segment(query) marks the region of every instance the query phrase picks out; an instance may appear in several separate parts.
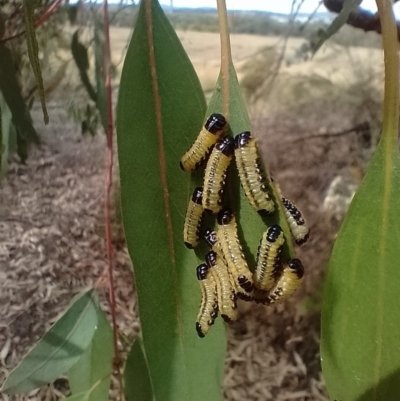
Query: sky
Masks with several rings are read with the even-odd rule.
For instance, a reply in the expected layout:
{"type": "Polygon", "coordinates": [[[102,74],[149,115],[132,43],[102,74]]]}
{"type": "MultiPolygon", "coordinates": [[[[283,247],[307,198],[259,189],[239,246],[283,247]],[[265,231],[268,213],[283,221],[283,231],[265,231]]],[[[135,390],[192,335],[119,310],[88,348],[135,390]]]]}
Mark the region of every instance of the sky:
{"type": "MultiPolygon", "coordinates": [[[[292,2],[292,0],[226,0],[228,9],[245,10],[255,10],[268,11],[280,13],[290,13],[292,2]]],[[[211,7],[216,8],[216,0],[173,0],[174,7],[211,7]]],[[[305,0],[300,10],[302,12],[308,13],[314,11],[320,2],[319,0],[305,0]]],[[[362,7],[376,12],[376,4],[375,0],[363,0],[362,7]]],[[[170,5],[170,0],[160,0],[161,4],[170,5]]],[[[325,11],[325,7],[323,5],[318,9],[321,11],[325,11]]],[[[396,14],[398,18],[400,14],[400,8],[398,8],[396,14]]]]}

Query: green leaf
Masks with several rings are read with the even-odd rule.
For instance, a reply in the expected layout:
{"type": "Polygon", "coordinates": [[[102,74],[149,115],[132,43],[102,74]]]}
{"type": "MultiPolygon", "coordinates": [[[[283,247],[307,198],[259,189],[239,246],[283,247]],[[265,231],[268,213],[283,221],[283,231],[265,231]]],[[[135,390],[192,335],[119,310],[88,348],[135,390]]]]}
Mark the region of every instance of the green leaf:
{"type": "Polygon", "coordinates": [[[345,25],[350,15],[360,4],[360,0],[345,0],[342,8],[340,12],[327,29],[319,32],[320,38],[318,42],[314,45],[313,50],[313,55],[317,52],[326,40],[327,40],[340,30],[343,25],[345,25]]]}
{"type": "Polygon", "coordinates": [[[154,400],[152,387],[147,362],[144,353],[142,339],[137,339],[133,345],[128,356],[125,367],[124,372],[125,391],[126,401],[152,401],[154,400]]]}
{"type": "Polygon", "coordinates": [[[77,394],[89,391],[98,381],[102,381],[91,393],[87,399],[90,401],[108,401],[109,390],[112,370],[112,361],[114,353],[113,344],[113,334],[109,323],[103,311],[99,309],[97,312],[98,316],[98,322],[96,330],[91,342],[76,364],[69,370],[68,374],[69,382],[72,394],[77,394]]]}
{"type": "Polygon", "coordinates": [[[92,391],[85,391],[87,392],[82,392],[68,397],[63,399],[65,401],[89,401],[91,398],[92,391]]]}
{"type": "Polygon", "coordinates": [[[32,124],[32,120],[28,109],[23,99],[17,79],[13,59],[10,51],[4,44],[0,44],[0,89],[9,108],[11,110],[13,123],[17,131],[21,141],[23,140],[28,144],[32,142],[39,143],[39,138],[32,124]]]}
{"type": "Polygon", "coordinates": [[[71,43],[71,51],[75,62],[78,68],[80,75],[81,80],[89,96],[93,102],[97,103],[97,95],[91,83],[88,75],[89,63],[89,59],[88,52],[86,48],[79,40],[79,30],[76,30],[73,35],[71,43]]]}
{"type": "MultiPolygon", "coordinates": [[[[241,187],[236,167],[232,162],[229,186],[231,192],[230,199],[233,199],[233,207],[237,218],[240,237],[250,268],[255,269],[255,257],[262,235],[267,229],[267,227],[275,224],[279,224],[285,232],[286,242],[285,257],[288,258],[293,254],[293,246],[291,238],[291,234],[283,211],[283,207],[279,201],[280,208],[278,212],[269,217],[262,219],[249,203],[241,187]]],[[[234,66],[231,62],[229,68],[229,106],[228,115],[230,134],[234,136],[244,131],[253,131],[251,125],[236,74],[234,66]]],[[[220,73],[217,85],[208,107],[207,115],[213,112],[223,112],[223,98],[222,77],[220,73]]],[[[276,205],[279,198],[274,191],[272,195],[276,205]]],[[[268,172],[268,168],[263,168],[268,172]]]]}
{"type": "Polygon", "coordinates": [[[111,61],[105,59],[105,55],[104,48],[105,44],[104,31],[104,27],[103,22],[99,18],[95,18],[94,31],[94,41],[95,63],[96,88],[97,92],[97,107],[99,111],[105,134],[106,132],[107,134],[108,126],[107,94],[105,84],[105,65],[111,61]]]}
{"type": "Polygon", "coordinates": [[[400,195],[400,159],[397,149],[391,149],[389,155],[381,142],[372,160],[366,175],[354,198],[335,244],[329,265],[322,314],[322,336],[321,351],[323,372],[332,399],[351,401],[356,400],[371,389],[373,395],[364,400],[397,400],[399,392],[400,368],[400,350],[398,322],[400,321],[399,295],[400,271],[398,264],[400,257],[400,236],[398,210],[400,195]],[[392,375],[391,380],[379,383],[392,375]]]}
{"type": "Polygon", "coordinates": [[[23,0],[23,10],[25,26],[28,54],[29,58],[38,86],[39,95],[41,102],[44,118],[45,125],[49,123],[49,118],[46,107],[44,90],[43,81],[38,54],[39,50],[35,31],[34,18],[33,14],[34,10],[34,2],[31,0],[23,0]]]}
{"type": "Polygon", "coordinates": [[[6,173],[8,168],[8,159],[10,152],[9,142],[12,125],[11,121],[12,117],[10,110],[5,102],[4,98],[0,92],[0,146],[0,179],[2,179],[6,173]]]}
{"type": "Polygon", "coordinates": [[[23,392],[28,392],[43,385],[51,382],[61,375],[67,372],[80,358],[91,341],[97,325],[97,300],[94,299],[93,291],[88,291],[74,300],[70,307],[66,312],[23,359],[20,363],[10,374],[0,390],[5,393],[12,394],[23,392]]]}
{"type": "Polygon", "coordinates": [[[212,401],[220,399],[226,346],[226,341],[223,326],[219,319],[205,339],[199,339],[195,329],[195,322],[201,298],[195,270],[199,262],[195,254],[183,247],[182,230],[188,200],[192,193],[194,184],[190,175],[181,171],[179,165],[180,158],[200,131],[206,111],[204,96],[197,76],[177,36],[157,2],[145,0],[141,4],[138,18],[125,60],[121,80],[117,113],[117,132],[121,182],[121,199],[124,228],[129,251],[134,267],[145,353],[156,400],[212,401]],[[153,53],[155,65],[151,63],[153,53]]]}
{"type": "Polygon", "coordinates": [[[331,397],[345,401],[394,401],[399,399],[400,364],[400,349],[398,323],[400,319],[399,296],[400,271],[398,265],[400,258],[399,202],[400,196],[400,161],[398,137],[399,97],[399,71],[397,27],[390,1],[380,0],[377,4],[382,27],[385,67],[385,88],[382,136],[363,181],[354,198],[333,249],[326,284],[322,314],[321,358],[324,375],[331,397]]]}

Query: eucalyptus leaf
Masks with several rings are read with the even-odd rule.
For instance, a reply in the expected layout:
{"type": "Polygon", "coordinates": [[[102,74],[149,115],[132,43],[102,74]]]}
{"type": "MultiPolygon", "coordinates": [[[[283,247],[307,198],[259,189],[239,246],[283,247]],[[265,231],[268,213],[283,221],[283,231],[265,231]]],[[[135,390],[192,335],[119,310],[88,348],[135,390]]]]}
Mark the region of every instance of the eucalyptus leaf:
{"type": "Polygon", "coordinates": [[[8,394],[27,392],[53,381],[61,375],[65,373],[77,362],[91,342],[97,323],[97,300],[94,299],[93,291],[88,291],[74,300],[66,312],[51,328],[26,356],[22,360],[18,366],[12,371],[2,386],[1,391],[8,394]]]}
{"type": "Polygon", "coordinates": [[[332,398],[351,401],[356,400],[369,390],[375,389],[376,393],[370,400],[397,400],[399,392],[400,370],[400,345],[398,333],[398,323],[400,319],[400,309],[398,305],[398,286],[400,282],[400,271],[397,264],[400,259],[400,237],[398,211],[400,195],[400,159],[396,148],[388,156],[382,143],[378,147],[365,177],[353,200],[338,237],[330,260],[322,313],[322,338],[321,351],[323,372],[332,398]],[[380,386],[380,381],[391,376],[393,378],[380,386]]]}
{"type": "Polygon", "coordinates": [[[32,142],[35,143],[39,143],[39,138],[37,133],[33,126],[31,117],[28,109],[21,94],[21,91],[17,81],[16,72],[11,52],[5,45],[0,43],[0,89],[9,108],[12,114],[12,121],[17,131],[21,141],[23,140],[27,145],[32,142]]]}
{"type": "MultiPolygon", "coordinates": [[[[236,166],[232,163],[230,171],[229,189],[231,193],[229,197],[238,222],[239,234],[250,268],[255,269],[255,258],[262,235],[268,227],[274,224],[278,224],[284,229],[286,240],[285,258],[290,258],[293,254],[293,248],[290,231],[279,198],[270,184],[269,192],[271,193],[275,203],[276,212],[270,216],[262,218],[252,207],[246,197],[244,192],[241,187],[236,166]]],[[[230,61],[229,70],[229,104],[228,117],[230,134],[234,136],[244,131],[253,131],[244,101],[242,95],[233,63],[230,61]]],[[[223,98],[222,75],[220,74],[215,91],[210,101],[207,114],[214,112],[223,112],[223,98]]],[[[264,170],[268,173],[268,163],[265,163],[264,170]]]]}
{"type": "Polygon", "coordinates": [[[360,0],[344,0],[341,11],[338,15],[332,22],[327,29],[320,32],[320,37],[318,42],[314,45],[313,50],[313,54],[315,54],[327,40],[340,30],[343,25],[345,25],[350,15],[360,4],[360,0]]]}
{"type": "Polygon", "coordinates": [[[130,351],[126,363],[124,371],[125,393],[126,401],[152,401],[154,400],[151,382],[147,362],[144,353],[142,340],[137,338],[130,351]]]}
{"type": "Polygon", "coordinates": [[[110,60],[105,59],[106,52],[104,50],[105,43],[104,32],[104,26],[102,20],[96,17],[94,25],[94,42],[95,64],[96,89],[97,93],[97,102],[96,104],[99,111],[102,125],[105,133],[107,133],[108,127],[107,94],[105,84],[105,66],[109,64],[110,60]]]}
{"type": "Polygon", "coordinates": [[[34,13],[34,2],[31,0],[23,0],[23,11],[24,17],[27,46],[29,59],[38,85],[38,90],[43,112],[45,125],[49,123],[49,118],[46,107],[43,80],[39,59],[38,52],[39,54],[39,49],[36,37],[35,29],[33,11],[34,13]]]}
{"type": "Polygon", "coordinates": [[[79,30],[76,30],[72,37],[71,46],[71,50],[75,63],[78,68],[80,75],[81,81],[85,88],[89,96],[93,102],[97,103],[97,95],[91,83],[88,75],[89,65],[89,58],[87,49],[79,40],[79,30]]]}
{"type": "Polygon", "coordinates": [[[12,117],[11,112],[4,100],[4,99],[0,91],[0,139],[0,179],[3,178],[7,171],[8,167],[8,159],[10,152],[10,135],[12,127],[12,117]]]}
{"type": "Polygon", "coordinates": [[[121,183],[121,197],[123,222],[129,252],[133,262],[143,335],[143,343],[155,399],[165,401],[199,401],[220,399],[226,346],[226,339],[222,323],[218,320],[206,338],[199,340],[195,328],[195,322],[201,299],[195,268],[200,263],[194,252],[184,248],[182,232],[187,203],[195,185],[190,174],[181,171],[179,165],[180,158],[197,136],[204,121],[206,109],[204,96],[197,76],[178,38],[157,1],[142,1],[135,28],[127,53],[122,73],[117,112],[117,133],[121,183]]]}
{"type": "Polygon", "coordinates": [[[88,397],[88,401],[108,401],[109,397],[109,392],[112,370],[112,361],[114,353],[113,342],[113,335],[111,327],[103,311],[99,308],[97,312],[98,318],[98,322],[97,327],[91,342],[76,364],[69,370],[68,375],[69,382],[72,394],[76,394],[83,393],[90,390],[98,381],[102,382],[94,388],[88,397]]]}

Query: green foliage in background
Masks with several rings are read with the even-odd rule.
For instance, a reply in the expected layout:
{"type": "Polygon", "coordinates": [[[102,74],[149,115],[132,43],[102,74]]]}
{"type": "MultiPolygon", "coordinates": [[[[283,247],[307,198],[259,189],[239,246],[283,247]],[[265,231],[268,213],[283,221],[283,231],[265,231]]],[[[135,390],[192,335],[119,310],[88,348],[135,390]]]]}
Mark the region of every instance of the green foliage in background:
{"type": "Polygon", "coordinates": [[[1,391],[8,394],[27,392],[53,381],[61,375],[67,372],[79,359],[89,345],[95,332],[98,320],[97,315],[97,300],[94,296],[92,291],[88,291],[74,300],[68,310],[23,359],[19,365],[12,371],[2,386],[1,391]]]}

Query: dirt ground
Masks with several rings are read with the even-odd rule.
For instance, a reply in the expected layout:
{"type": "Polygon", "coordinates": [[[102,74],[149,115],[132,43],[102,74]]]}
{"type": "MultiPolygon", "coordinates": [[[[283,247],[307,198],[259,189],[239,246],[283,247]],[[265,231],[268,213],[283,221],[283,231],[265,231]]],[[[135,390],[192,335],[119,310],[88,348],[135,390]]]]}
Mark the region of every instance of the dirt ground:
{"type": "MultiPolygon", "coordinates": [[[[7,177],[0,183],[0,302],[0,382],[32,344],[36,342],[76,293],[96,282],[106,265],[102,223],[102,213],[105,167],[105,140],[103,134],[92,138],[82,138],[79,126],[66,117],[67,102],[55,98],[49,102],[51,125],[43,126],[39,109],[35,106],[34,119],[43,141],[41,146],[33,150],[25,166],[12,161],[7,177]]],[[[327,397],[320,370],[319,351],[319,316],[322,279],[338,224],[321,207],[329,184],[339,174],[351,175],[357,183],[362,175],[367,153],[355,135],[316,138],[308,140],[300,138],[311,133],[326,133],[333,128],[351,126],[355,121],[353,112],[346,103],[332,105],[327,97],[323,102],[307,99],[296,109],[282,109],[273,113],[258,109],[254,116],[254,129],[267,164],[287,195],[302,209],[312,230],[311,240],[299,250],[299,255],[307,269],[306,281],[300,291],[284,305],[272,308],[242,306],[240,320],[228,328],[229,345],[224,386],[225,399],[231,401],[262,401],[267,400],[326,401],[327,397]]],[[[318,73],[338,85],[348,83],[355,65],[346,64],[349,52],[361,63],[372,56],[376,69],[382,66],[378,50],[347,49],[334,56],[329,48],[312,60],[300,65],[284,66],[284,72],[296,75],[318,73]]],[[[119,327],[129,339],[134,339],[139,329],[136,312],[136,302],[129,258],[125,247],[116,247],[119,327]]],[[[219,44],[218,35],[209,33],[178,32],[179,36],[187,49],[205,88],[214,83],[218,72],[219,44]]],[[[232,41],[234,58],[240,66],[260,49],[278,42],[280,38],[234,35],[232,41]]],[[[0,396],[0,401],[59,400],[66,391],[65,380],[61,379],[54,384],[25,396],[0,396]]],[[[115,47],[114,62],[120,58],[130,31],[118,28],[111,31],[115,47]]],[[[289,42],[287,57],[292,56],[301,42],[297,39],[289,42]]],[[[107,303],[103,299],[102,306],[107,310],[107,303]]]]}

